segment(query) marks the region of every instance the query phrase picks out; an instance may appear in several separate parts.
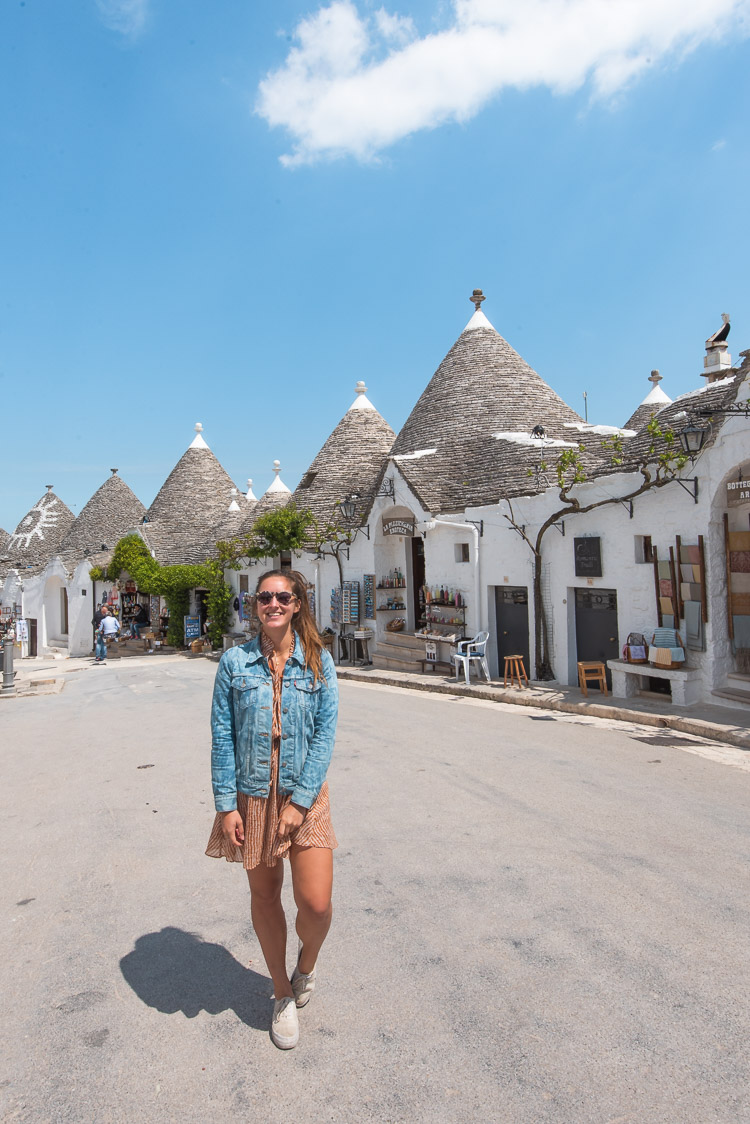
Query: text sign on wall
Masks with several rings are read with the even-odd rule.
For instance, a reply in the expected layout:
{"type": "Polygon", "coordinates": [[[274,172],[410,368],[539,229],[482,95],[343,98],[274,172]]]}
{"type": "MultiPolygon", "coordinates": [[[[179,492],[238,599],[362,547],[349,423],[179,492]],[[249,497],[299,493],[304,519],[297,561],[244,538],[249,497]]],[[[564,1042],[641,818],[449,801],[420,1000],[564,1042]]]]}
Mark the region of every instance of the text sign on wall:
{"type": "Polygon", "coordinates": [[[727,481],[726,490],[727,506],[738,506],[750,503],[750,463],[741,465],[738,474],[742,479],[727,481]]]}
{"type": "Polygon", "coordinates": [[[383,520],[383,534],[413,537],[415,532],[415,519],[413,518],[392,518],[383,520]]]}
{"type": "Polygon", "coordinates": [[[601,541],[599,537],[583,538],[574,538],[575,575],[583,577],[602,577],[601,549],[601,541]]]}

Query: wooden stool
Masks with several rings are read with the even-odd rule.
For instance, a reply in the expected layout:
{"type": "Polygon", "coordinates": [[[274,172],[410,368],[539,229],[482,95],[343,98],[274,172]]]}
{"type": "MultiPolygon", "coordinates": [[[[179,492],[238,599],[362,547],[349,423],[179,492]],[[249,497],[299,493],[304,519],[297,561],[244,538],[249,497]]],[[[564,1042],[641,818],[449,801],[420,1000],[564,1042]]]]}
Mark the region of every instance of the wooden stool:
{"type": "Polygon", "coordinates": [[[603,662],[593,661],[579,661],[577,664],[578,672],[579,686],[585,696],[588,696],[587,686],[588,682],[597,683],[601,691],[605,696],[608,695],[606,680],[605,666],[603,662]]]}
{"type": "Polygon", "coordinates": [[[525,670],[522,656],[518,655],[514,655],[504,657],[505,662],[504,673],[504,686],[507,687],[510,676],[510,686],[514,687],[514,677],[517,682],[518,688],[521,689],[528,686],[528,679],[525,670]]]}

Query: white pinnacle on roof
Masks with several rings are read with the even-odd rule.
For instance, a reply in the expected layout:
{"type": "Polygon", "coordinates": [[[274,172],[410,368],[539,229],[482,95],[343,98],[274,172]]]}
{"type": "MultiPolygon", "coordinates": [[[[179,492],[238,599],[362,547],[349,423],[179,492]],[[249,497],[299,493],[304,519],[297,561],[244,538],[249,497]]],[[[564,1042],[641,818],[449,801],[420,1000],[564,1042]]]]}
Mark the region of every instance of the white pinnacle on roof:
{"type": "Polygon", "coordinates": [[[464,331],[470,331],[482,328],[488,328],[492,330],[496,330],[480,308],[477,309],[468,322],[464,331]]]}
{"type": "Polygon", "coordinates": [[[649,381],[653,383],[653,388],[642,401],[641,405],[656,405],[660,408],[671,403],[671,399],[666,394],[658,385],[662,378],[658,370],[652,370],[649,381]]]}
{"type": "Polygon", "coordinates": [[[273,463],[274,472],[275,476],[273,481],[266,491],[266,493],[286,493],[291,494],[291,490],[280,480],[280,461],[276,459],[273,463]]]}
{"type": "Polygon", "coordinates": [[[256,502],[256,498],[253,492],[252,486],[253,482],[252,478],[248,478],[247,482],[248,488],[246,495],[246,502],[256,502]]]}
{"type": "Polygon", "coordinates": [[[232,487],[231,492],[232,498],[228,508],[228,512],[239,512],[240,508],[237,499],[237,489],[232,487]]]}
{"type": "Polygon", "coordinates": [[[367,388],[364,381],[359,380],[355,388],[357,396],[348,410],[374,410],[375,408],[366,396],[367,388]]]}
{"type": "Polygon", "coordinates": [[[191,443],[190,448],[209,448],[205,440],[202,436],[203,425],[198,421],[195,425],[196,436],[191,443]]]}

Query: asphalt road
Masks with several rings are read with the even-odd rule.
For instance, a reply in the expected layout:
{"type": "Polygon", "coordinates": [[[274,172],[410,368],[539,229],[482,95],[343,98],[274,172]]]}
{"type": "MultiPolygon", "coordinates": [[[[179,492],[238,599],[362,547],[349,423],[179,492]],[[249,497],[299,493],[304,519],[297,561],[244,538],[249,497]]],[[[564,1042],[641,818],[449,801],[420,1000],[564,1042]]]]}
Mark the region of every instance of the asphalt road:
{"type": "Polygon", "coordinates": [[[0,706],[2,919],[0,1119],[4,1121],[347,1122],[497,1122],[501,1124],[693,1124],[749,1121],[748,818],[750,775],[743,753],[644,728],[393,689],[342,683],[340,731],[330,777],[336,834],[334,926],[319,963],[320,989],[301,1015],[302,1039],[296,1051],[278,1052],[269,1040],[270,986],[249,919],[249,897],[242,869],[202,856],[214,814],[209,781],[208,711],[214,664],[164,658],[80,670],[57,696],[7,700],[0,706]]]}

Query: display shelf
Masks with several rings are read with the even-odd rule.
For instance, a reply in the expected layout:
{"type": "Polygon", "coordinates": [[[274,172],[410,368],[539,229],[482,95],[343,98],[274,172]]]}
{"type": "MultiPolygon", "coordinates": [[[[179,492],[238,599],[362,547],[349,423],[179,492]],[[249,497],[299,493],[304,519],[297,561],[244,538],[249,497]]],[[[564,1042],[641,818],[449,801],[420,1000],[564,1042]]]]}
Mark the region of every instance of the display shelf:
{"type": "Polygon", "coordinates": [[[401,584],[383,586],[385,585],[377,585],[375,588],[378,590],[383,590],[406,589],[407,587],[405,582],[401,584]]]}

